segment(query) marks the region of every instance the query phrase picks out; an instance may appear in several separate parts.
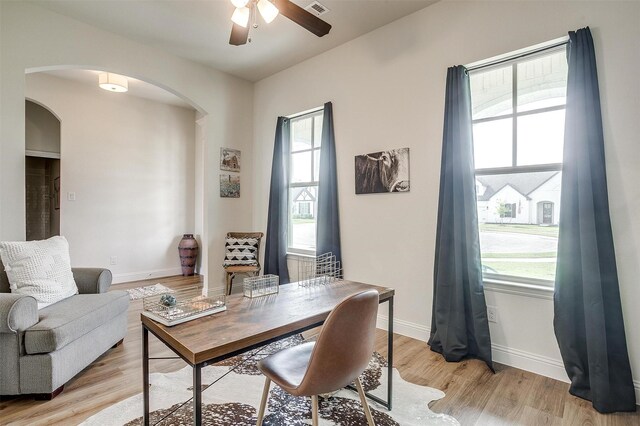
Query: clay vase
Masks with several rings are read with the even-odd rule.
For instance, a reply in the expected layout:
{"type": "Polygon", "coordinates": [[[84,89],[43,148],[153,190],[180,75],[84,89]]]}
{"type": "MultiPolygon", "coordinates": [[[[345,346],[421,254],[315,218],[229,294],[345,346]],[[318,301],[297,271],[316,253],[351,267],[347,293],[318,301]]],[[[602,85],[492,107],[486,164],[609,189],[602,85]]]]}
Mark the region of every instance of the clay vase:
{"type": "Polygon", "coordinates": [[[199,247],[197,241],[192,234],[184,234],[179,244],[178,249],[181,263],[182,273],[183,276],[193,276],[199,251],[199,247]]]}

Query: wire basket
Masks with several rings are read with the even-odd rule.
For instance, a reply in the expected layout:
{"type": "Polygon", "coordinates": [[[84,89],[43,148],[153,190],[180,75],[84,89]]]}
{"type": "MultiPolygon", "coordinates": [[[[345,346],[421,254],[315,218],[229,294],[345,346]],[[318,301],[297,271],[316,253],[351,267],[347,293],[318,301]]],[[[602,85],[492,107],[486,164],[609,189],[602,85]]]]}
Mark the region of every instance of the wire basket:
{"type": "Polygon", "coordinates": [[[277,294],[279,291],[279,276],[270,274],[267,275],[243,278],[243,291],[245,297],[253,298],[273,294],[277,294]]]}
{"type": "Polygon", "coordinates": [[[191,287],[193,288],[182,289],[150,296],[143,298],[143,312],[142,314],[166,326],[172,326],[219,312],[226,310],[226,299],[224,293],[203,295],[201,287],[191,287]]]}
{"type": "Polygon", "coordinates": [[[324,285],[340,281],[344,278],[341,264],[331,252],[328,252],[309,259],[304,258],[299,261],[299,276],[300,280],[298,285],[304,287],[324,285]]]}

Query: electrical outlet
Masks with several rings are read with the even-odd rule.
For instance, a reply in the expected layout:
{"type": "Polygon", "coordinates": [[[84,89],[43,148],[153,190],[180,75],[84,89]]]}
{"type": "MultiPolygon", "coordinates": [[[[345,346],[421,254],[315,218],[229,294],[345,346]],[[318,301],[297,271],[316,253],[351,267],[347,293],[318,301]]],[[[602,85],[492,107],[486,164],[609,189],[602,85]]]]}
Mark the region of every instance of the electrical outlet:
{"type": "Polygon", "coordinates": [[[68,192],[68,201],[76,201],[76,193],[74,192],[68,192]]]}
{"type": "Polygon", "coordinates": [[[498,315],[497,308],[492,306],[487,306],[487,310],[488,322],[497,323],[498,321],[498,315]]]}
{"type": "Polygon", "coordinates": [[[110,265],[117,265],[117,256],[111,256],[110,259],[110,265]]]}

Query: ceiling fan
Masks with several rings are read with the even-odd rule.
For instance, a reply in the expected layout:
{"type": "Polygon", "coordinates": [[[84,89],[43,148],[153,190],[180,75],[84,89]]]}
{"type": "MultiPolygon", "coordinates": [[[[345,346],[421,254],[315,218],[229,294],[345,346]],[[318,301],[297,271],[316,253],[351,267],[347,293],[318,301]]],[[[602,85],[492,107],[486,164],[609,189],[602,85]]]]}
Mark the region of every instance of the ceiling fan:
{"type": "Polygon", "coordinates": [[[289,0],[230,0],[236,8],[231,19],[233,24],[229,42],[232,45],[243,45],[251,41],[249,37],[249,32],[250,28],[249,21],[253,16],[253,27],[257,29],[256,13],[258,11],[267,24],[272,22],[278,14],[281,14],[319,37],[321,37],[329,33],[331,25],[304,9],[289,0]]]}

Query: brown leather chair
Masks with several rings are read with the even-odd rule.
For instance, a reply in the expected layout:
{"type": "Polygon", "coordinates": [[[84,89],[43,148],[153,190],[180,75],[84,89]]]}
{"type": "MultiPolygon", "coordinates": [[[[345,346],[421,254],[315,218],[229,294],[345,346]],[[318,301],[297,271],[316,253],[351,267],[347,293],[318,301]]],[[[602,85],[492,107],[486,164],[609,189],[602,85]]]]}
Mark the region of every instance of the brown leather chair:
{"type": "Polygon", "coordinates": [[[226,274],[226,293],[230,296],[232,289],[233,279],[237,273],[246,273],[252,275],[259,275],[261,268],[259,263],[260,253],[260,248],[261,238],[265,235],[261,232],[230,232],[226,234],[226,238],[235,238],[239,239],[246,238],[253,238],[258,240],[258,244],[256,254],[256,265],[240,265],[224,266],[226,274]]]}
{"type": "Polygon", "coordinates": [[[355,382],[369,426],[375,426],[359,377],[366,368],[374,350],[376,319],[379,300],[378,291],[370,290],[349,297],[336,306],[325,322],[316,342],[310,342],[282,350],[260,361],[257,365],[266,377],[257,423],[258,426],[262,424],[271,381],[275,382],[284,390],[294,396],[312,396],[312,421],[314,426],[318,426],[318,395],[333,392],[355,382]]]}

